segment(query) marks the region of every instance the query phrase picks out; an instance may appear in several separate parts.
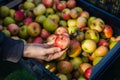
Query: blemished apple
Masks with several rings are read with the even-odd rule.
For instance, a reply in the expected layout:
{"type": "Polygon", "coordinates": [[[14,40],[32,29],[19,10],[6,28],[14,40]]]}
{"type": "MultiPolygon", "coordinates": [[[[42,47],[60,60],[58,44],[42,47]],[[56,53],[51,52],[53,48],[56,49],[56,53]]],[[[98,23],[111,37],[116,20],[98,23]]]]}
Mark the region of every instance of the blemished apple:
{"type": "Polygon", "coordinates": [[[75,9],[77,8],[73,8],[72,10],[71,8],[70,14],[71,18],[75,19],[79,17],[78,16],[81,14],[75,9]]]}
{"type": "Polygon", "coordinates": [[[60,35],[56,35],[58,36],[56,37],[54,45],[57,47],[61,48],[62,49],[67,49],[65,48],[69,47],[70,42],[70,38],[67,36],[62,34],[58,34],[60,35]]]}
{"type": "Polygon", "coordinates": [[[42,29],[40,35],[40,37],[44,38],[42,39],[47,39],[50,34],[46,29],[42,29]]]}
{"type": "Polygon", "coordinates": [[[65,27],[61,27],[63,26],[59,27],[55,30],[55,34],[59,34],[68,33],[67,28],[65,27]]]}
{"type": "Polygon", "coordinates": [[[40,15],[36,17],[35,20],[37,22],[41,24],[43,24],[43,22],[48,18],[44,15],[40,15]]]}
{"type": "Polygon", "coordinates": [[[71,9],[75,7],[76,7],[76,0],[68,0],[67,3],[67,7],[71,9]]]}
{"type": "Polygon", "coordinates": [[[36,43],[41,43],[39,44],[43,43],[43,39],[40,37],[36,37],[32,39],[34,40],[31,42],[36,43]]]}
{"type": "Polygon", "coordinates": [[[70,18],[70,9],[69,8],[65,8],[64,11],[63,9],[61,15],[62,19],[67,20],[71,19],[70,18]]]}
{"type": "Polygon", "coordinates": [[[52,7],[53,3],[53,0],[42,0],[42,2],[45,6],[46,7],[52,7]]]}
{"type": "Polygon", "coordinates": [[[19,26],[16,24],[9,24],[7,28],[10,32],[12,36],[13,34],[14,36],[18,34],[19,30],[19,26]]]}
{"type": "Polygon", "coordinates": [[[65,9],[66,7],[66,1],[59,1],[59,2],[56,6],[57,10],[61,11],[65,9]]]}
{"type": "Polygon", "coordinates": [[[34,15],[37,16],[44,14],[45,14],[46,10],[46,6],[45,8],[44,4],[40,3],[42,4],[37,5],[33,10],[34,15]]]}
{"type": "Polygon", "coordinates": [[[46,8],[45,16],[48,16],[55,13],[54,9],[52,8],[46,8]]]}
{"type": "Polygon", "coordinates": [[[85,27],[86,27],[87,21],[87,19],[83,17],[78,17],[77,20],[77,24],[76,22],[77,27],[81,29],[85,27]]]}
{"type": "Polygon", "coordinates": [[[82,11],[80,14],[80,16],[85,17],[87,20],[90,16],[90,15],[88,11],[82,11]]]}
{"type": "Polygon", "coordinates": [[[35,37],[39,35],[40,35],[41,29],[41,25],[36,22],[33,22],[29,24],[28,27],[28,34],[33,37],[35,37]]]}

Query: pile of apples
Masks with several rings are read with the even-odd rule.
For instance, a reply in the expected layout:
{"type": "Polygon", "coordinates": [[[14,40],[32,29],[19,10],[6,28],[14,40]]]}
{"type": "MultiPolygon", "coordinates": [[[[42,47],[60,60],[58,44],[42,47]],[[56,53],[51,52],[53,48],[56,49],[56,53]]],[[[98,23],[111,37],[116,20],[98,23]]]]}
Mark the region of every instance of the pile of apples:
{"type": "Polygon", "coordinates": [[[37,44],[46,43],[51,44],[54,46],[60,47],[63,50],[67,48],[69,49],[59,58],[55,60],[48,62],[40,60],[39,62],[49,70],[54,73],[62,80],[86,80],[90,78],[91,71],[94,66],[107,54],[109,50],[111,50],[120,39],[120,36],[113,36],[113,31],[112,27],[108,24],[105,23],[101,18],[93,16],[91,16],[89,12],[84,10],[79,6],[77,6],[77,4],[76,0],[27,0],[20,4],[19,4],[17,9],[11,9],[6,6],[1,6],[0,9],[0,29],[6,36],[16,40],[23,40],[24,44],[33,43],[39,43],[37,44]]]}

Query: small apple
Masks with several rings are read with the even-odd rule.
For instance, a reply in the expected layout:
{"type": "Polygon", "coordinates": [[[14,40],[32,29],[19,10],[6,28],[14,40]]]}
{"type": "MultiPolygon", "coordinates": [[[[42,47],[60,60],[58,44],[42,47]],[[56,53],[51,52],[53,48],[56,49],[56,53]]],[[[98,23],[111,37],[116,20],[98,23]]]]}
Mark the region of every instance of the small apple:
{"type": "Polygon", "coordinates": [[[67,36],[62,34],[58,34],[60,35],[56,35],[58,36],[56,37],[54,45],[57,47],[62,48],[60,49],[64,49],[68,47],[69,47],[70,42],[70,38],[67,36]]]}
{"type": "Polygon", "coordinates": [[[57,22],[57,24],[60,20],[60,19],[59,15],[55,14],[52,14],[47,17],[49,18],[55,22],[57,22]]]}
{"type": "Polygon", "coordinates": [[[87,20],[90,16],[89,12],[85,11],[82,11],[80,14],[80,16],[85,17],[87,20]]]}
{"type": "Polygon", "coordinates": [[[44,38],[42,39],[47,39],[50,34],[46,29],[41,29],[40,37],[44,38]]]}
{"type": "Polygon", "coordinates": [[[81,14],[75,9],[77,8],[73,8],[72,10],[71,8],[70,14],[71,18],[75,19],[79,17],[78,16],[81,14]]]}
{"type": "Polygon", "coordinates": [[[54,9],[52,8],[46,8],[46,12],[45,15],[47,16],[55,13],[54,9]]]}
{"type": "Polygon", "coordinates": [[[19,36],[22,38],[27,38],[28,36],[28,29],[27,31],[28,26],[27,25],[23,25],[22,27],[21,25],[19,32],[19,36]]]}
{"type": "Polygon", "coordinates": [[[61,15],[62,19],[67,20],[71,19],[70,18],[70,9],[69,8],[65,8],[64,10],[63,8],[61,15]]]}
{"type": "Polygon", "coordinates": [[[45,6],[46,7],[52,7],[53,3],[53,0],[42,0],[42,2],[45,6]]]}
{"type": "Polygon", "coordinates": [[[59,2],[56,6],[57,10],[61,11],[65,9],[66,7],[66,1],[59,1],[59,2]]]}
{"type": "Polygon", "coordinates": [[[37,37],[33,38],[32,44],[33,43],[40,43],[40,45],[43,41],[44,40],[40,37],[37,37]]]}
{"type": "Polygon", "coordinates": [[[5,36],[10,37],[11,35],[10,31],[5,28],[5,29],[2,30],[2,32],[3,32],[5,36]]]}
{"type": "Polygon", "coordinates": [[[24,25],[29,25],[32,21],[33,23],[33,19],[30,17],[26,17],[23,21],[24,25]]]}
{"type": "Polygon", "coordinates": [[[9,15],[10,11],[10,9],[6,6],[1,6],[0,9],[0,17],[7,17],[9,15]]]}
{"type": "Polygon", "coordinates": [[[92,29],[89,29],[85,31],[85,39],[91,39],[95,41],[97,43],[98,42],[100,37],[98,32],[97,31],[92,29]]]}
{"type": "Polygon", "coordinates": [[[98,42],[98,46],[102,46],[100,45],[108,47],[109,46],[109,42],[108,41],[104,39],[100,39],[98,42]]]}
{"type": "Polygon", "coordinates": [[[76,22],[77,27],[81,29],[85,27],[86,27],[87,21],[87,19],[83,17],[78,17],[77,20],[77,24],[76,22]]]}
{"type": "Polygon", "coordinates": [[[52,34],[48,36],[46,40],[48,44],[54,44],[55,42],[55,40],[57,36],[56,34],[52,34]]]}
{"type": "Polygon", "coordinates": [[[96,17],[94,16],[90,16],[88,19],[87,26],[88,24],[88,28],[91,24],[92,20],[96,19],[96,17]]]}
{"type": "Polygon", "coordinates": [[[16,10],[14,15],[14,19],[17,21],[22,21],[24,17],[24,12],[20,10],[16,10]]]}
{"type": "Polygon", "coordinates": [[[68,33],[67,28],[65,27],[59,27],[55,30],[55,34],[59,34],[68,33]]]}
{"type": "Polygon", "coordinates": [[[68,0],[67,3],[67,7],[71,9],[75,7],[76,7],[76,0],[68,0]]]}
{"type": "Polygon", "coordinates": [[[25,10],[24,13],[25,17],[29,17],[34,18],[35,14],[34,16],[33,10],[25,10]]]}
{"type": "Polygon", "coordinates": [[[37,22],[41,24],[43,24],[43,22],[48,18],[44,15],[40,15],[36,17],[35,20],[37,22]]]}
{"type": "Polygon", "coordinates": [[[61,26],[67,27],[67,21],[65,20],[60,20],[59,23],[60,27],[61,26]]]}
{"type": "Polygon", "coordinates": [[[44,4],[40,3],[42,4],[37,5],[33,10],[34,15],[37,16],[45,14],[46,10],[46,6],[45,8],[44,4]]]}
{"type": "Polygon", "coordinates": [[[28,34],[33,37],[40,35],[41,29],[41,25],[36,22],[31,22],[28,26],[28,34]]]}
{"type": "Polygon", "coordinates": [[[10,24],[14,24],[15,22],[15,20],[11,17],[7,16],[9,17],[5,17],[3,21],[3,23],[6,27],[7,26],[10,24]]]}
{"type": "Polygon", "coordinates": [[[113,33],[113,30],[111,26],[109,25],[105,25],[105,27],[103,31],[104,33],[105,38],[109,38],[112,37],[113,33]]]}
{"type": "Polygon", "coordinates": [[[102,32],[104,30],[105,26],[105,25],[104,21],[100,18],[96,18],[94,19],[93,17],[93,19],[89,25],[88,28],[89,26],[91,30],[92,29],[99,31],[97,32],[102,32]]]}
{"type": "Polygon", "coordinates": [[[84,75],[87,79],[90,79],[90,76],[92,72],[92,67],[90,67],[86,69],[84,75]]]}
{"type": "Polygon", "coordinates": [[[97,47],[97,46],[96,42],[90,39],[86,39],[82,41],[82,45],[81,46],[83,51],[87,53],[93,53],[97,47]]]}
{"type": "Polygon", "coordinates": [[[23,5],[24,9],[28,10],[29,8],[29,10],[34,8],[35,6],[35,4],[31,2],[27,1],[25,1],[23,5]]]}
{"type": "Polygon", "coordinates": [[[7,28],[10,32],[12,36],[13,34],[14,36],[18,34],[19,30],[19,26],[16,24],[9,24],[7,28]]]}

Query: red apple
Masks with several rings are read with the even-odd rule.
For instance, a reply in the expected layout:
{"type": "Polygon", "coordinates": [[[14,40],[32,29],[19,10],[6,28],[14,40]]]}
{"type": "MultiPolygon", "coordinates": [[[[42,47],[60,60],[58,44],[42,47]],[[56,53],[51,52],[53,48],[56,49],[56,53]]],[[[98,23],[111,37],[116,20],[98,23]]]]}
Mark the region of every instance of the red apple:
{"type": "Polygon", "coordinates": [[[23,22],[26,26],[27,25],[31,23],[32,21],[33,23],[33,19],[30,17],[26,17],[23,22]]]}
{"type": "Polygon", "coordinates": [[[56,6],[57,10],[61,11],[66,8],[66,1],[60,1],[56,6]]]}
{"type": "Polygon", "coordinates": [[[76,7],[76,0],[68,0],[67,3],[67,7],[71,9],[72,8],[76,7]]]}
{"type": "Polygon", "coordinates": [[[78,9],[75,8],[71,9],[71,10],[70,14],[71,18],[75,19],[79,17],[78,16],[81,14],[76,10],[78,9]]]}
{"type": "Polygon", "coordinates": [[[54,0],[42,0],[42,3],[47,7],[52,7],[53,1],[54,0]]]}
{"type": "Polygon", "coordinates": [[[35,43],[40,43],[40,45],[43,41],[44,40],[40,37],[35,37],[32,42],[35,43]]]}
{"type": "Polygon", "coordinates": [[[88,19],[90,15],[88,14],[90,13],[86,11],[82,11],[80,14],[80,16],[85,17],[87,19],[88,19]]]}
{"type": "Polygon", "coordinates": [[[68,32],[66,27],[61,27],[63,26],[59,27],[55,30],[55,34],[60,34],[67,33],[68,32]]]}
{"type": "Polygon", "coordinates": [[[14,17],[16,21],[22,21],[24,17],[24,12],[20,11],[22,10],[18,10],[16,11],[15,12],[14,17]]]}
{"type": "Polygon", "coordinates": [[[105,27],[103,31],[104,33],[105,38],[111,38],[113,34],[113,31],[111,26],[109,25],[105,25],[105,27]]]}
{"type": "Polygon", "coordinates": [[[100,39],[98,43],[99,46],[102,46],[100,45],[108,47],[109,46],[109,42],[106,42],[108,41],[104,39],[100,39]]]}
{"type": "Polygon", "coordinates": [[[92,71],[92,67],[90,67],[86,69],[84,74],[87,79],[90,79],[90,76],[92,71]]]}
{"type": "Polygon", "coordinates": [[[46,39],[50,34],[46,29],[42,29],[41,32],[40,36],[44,39],[46,39]]]}
{"type": "Polygon", "coordinates": [[[19,31],[19,26],[16,24],[9,24],[7,28],[10,32],[12,36],[13,35],[17,35],[19,31]]]}
{"type": "Polygon", "coordinates": [[[58,36],[56,37],[54,45],[62,49],[64,49],[68,47],[70,43],[70,38],[68,36],[61,34],[60,35],[56,35],[58,36]]]}
{"type": "Polygon", "coordinates": [[[55,40],[57,36],[56,34],[52,34],[48,36],[46,40],[48,44],[54,44],[55,42],[55,40]]]}
{"type": "Polygon", "coordinates": [[[65,20],[69,20],[70,18],[70,9],[66,8],[67,9],[62,10],[61,17],[65,20]]]}
{"type": "Polygon", "coordinates": [[[40,35],[41,29],[41,25],[36,22],[31,22],[28,26],[28,34],[33,37],[35,37],[39,35],[40,35]]]}

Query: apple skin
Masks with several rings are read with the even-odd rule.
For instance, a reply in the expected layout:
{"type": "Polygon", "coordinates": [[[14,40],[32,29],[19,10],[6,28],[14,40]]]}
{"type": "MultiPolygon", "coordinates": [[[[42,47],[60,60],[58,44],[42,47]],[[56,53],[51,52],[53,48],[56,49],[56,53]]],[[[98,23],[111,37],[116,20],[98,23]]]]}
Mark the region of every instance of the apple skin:
{"type": "Polygon", "coordinates": [[[85,11],[82,11],[80,14],[80,16],[85,17],[87,20],[90,16],[89,12],[85,11]]]}
{"type": "Polygon", "coordinates": [[[78,17],[77,20],[76,25],[77,23],[77,27],[81,29],[85,27],[86,27],[87,19],[83,17],[78,17]]]}
{"type": "Polygon", "coordinates": [[[65,27],[61,27],[63,26],[59,27],[55,30],[55,34],[59,34],[68,33],[67,28],[65,27]]]}
{"type": "Polygon", "coordinates": [[[111,38],[113,34],[113,31],[111,26],[109,25],[105,25],[105,27],[103,31],[104,33],[105,38],[111,38]]]}
{"type": "Polygon", "coordinates": [[[75,19],[79,17],[78,16],[81,14],[75,9],[77,8],[73,8],[72,10],[71,8],[70,14],[71,18],[75,19]]]}
{"type": "Polygon", "coordinates": [[[98,46],[102,46],[100,45],[108,47],[109,46],[109,42],[108,41],[104,39],[100,39],[98,42],[98,46]]]}
{"type": "Polygon", "coordinates": [[[40,37],[37,37],[33,38],[32,44],[33,43],[40,43],[40,45],[43,41],[44,40],[40,37]]]}
{"type": "Polygon", "coordinates": [[[9,17],[5,17],[3,21],[3,23],[6,27],[7,26],[10,24],[15,24],[15,20],[11,17],[7,16],[9,17]]]}
{"type": "Polygon", "coordinates": [[[47,16],[55,13],[54,9],[52,8],[46,8],[46,11],[45,16],[47,16]]]}
{"type": "Polygon", "coordinates": [[[15,10],[14,19],[17,21],[22,21],[24,17],[24,12],[20,11],[22,10],[17,10],[16,12],[15,10]]]}
{"type": "Polygon", "coordinates": [[[46,42],[47,40],[47,44],[53,44],[54,46],[55,40],[57,36],[56,34],[51,34],[47,37],[46,42]]]}
{"type": "Polygon", "coordinates": [[[56,37],[54,45],[57,47],[61,48],[62,49],[67,49],[65,48],[69,47],[70,42],[70,38],[68,36],[61,34],[60,35],[56,35],[58,36],[56,37]]]}
{"type": "Polygon", "coordinates": [[[67,20],[71,19],[70,18],[70,9],[69,8],[65,8],[64,11],[63,9],[61,15],[62,19],[67,20]]]}
{"type": "Polygon", "coordinates": [[[13,34],[14,36],[18,34],[19,30],[19,26],[16,24],[9,24],[7,28],[10,32],[12,36],[13,34]]]}
{"type": "Polygon", "coordinates": [[[53,1],[54,0],[42,0],[42,2],[45,6],[46,7],[52,7],[53,1]]]}
{"type": "Polygon", "coordinates": [[[28,37],[28,32],[27,27],[29,26],[26,25],[24,25],[20,27],[19,34],[20,37],[25,39],[26,38],[28,37]]]}
{"type": "Polygon", "coordinates": [[[31,37],[35,37],[39,35],[40,35],[41,29],[41,25],[36,22],[33,22],[29,24],[28,27],[28,33],[31,37]]]}
{"type": "Polygon", "coordinates": [[[90,79],[90,76],[92,72],[92,67],[90,67],[86,69],[84,75],[87,79],[90,79]]]}
{"type": "Polygon", "coordinates": [[[29,1],[25,1],[23,5],[24,9],[29,10],[34,8],[35,6],[35,4],[29,1]]]}
{"type": "Polygon", "coordinates": [[[42,39],[47,39],[50,34],[46,29],[42,29],[40,35],[40,37],[44,38],[42,39]]]}
{"type": "Polygon", "coordinates": [[[4,29],[0,32],[3,32],[5,36],[10,37],[11,37],[11,35],[10,31],[5,28],[6,29],[4,29]]]}
{"type": "Polygon", "coordinates": [[[68,0],[67,3],[67,7],[71,9],[75,7],[76,7],[76,0],[68,0]]]}
{"type": "Polygon", "coordinates": [[[32,21],[33,23],[33,19],[30,17],[26,17],[23,21],[24,25],[29,25],[32,21]]]}
{"type": "Polygon", "coordinates": [[[8,16],[10,12],[10,9],[6,6],[1,6],[0,9],[0,17],[4,17],[3,18],[8,16]]]}
{"type": "Polygon", "coordinates": [[[57,10],[61,11],[65,9],[66,7],[66,1],[59,1],[59,2],[56,6],[57,10]]]}
{"type": "Polygon", "coordinates": [[[44,15],[40,15],[36,17],[35,20],[37,22],[41,24],[43,24],[43,22],[48,18],[44,15]]]}

